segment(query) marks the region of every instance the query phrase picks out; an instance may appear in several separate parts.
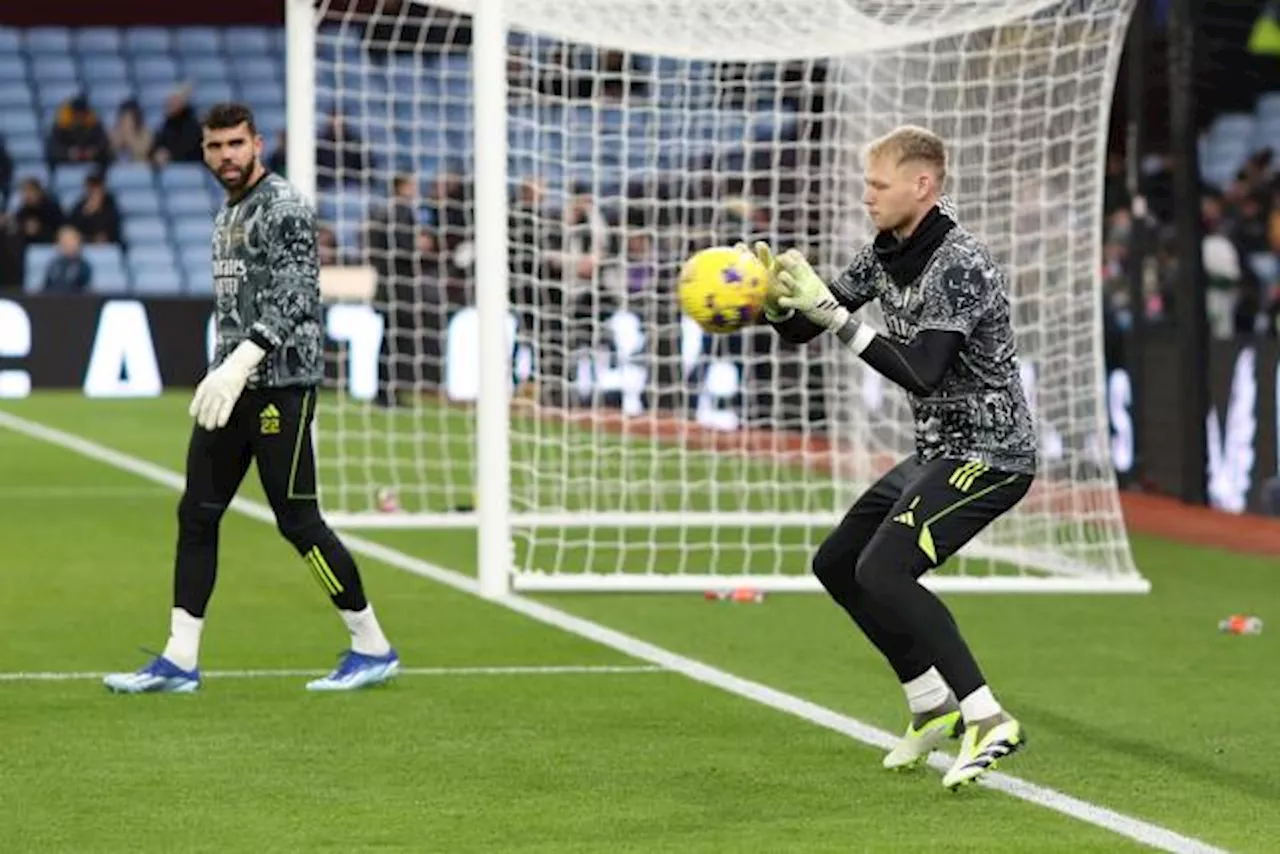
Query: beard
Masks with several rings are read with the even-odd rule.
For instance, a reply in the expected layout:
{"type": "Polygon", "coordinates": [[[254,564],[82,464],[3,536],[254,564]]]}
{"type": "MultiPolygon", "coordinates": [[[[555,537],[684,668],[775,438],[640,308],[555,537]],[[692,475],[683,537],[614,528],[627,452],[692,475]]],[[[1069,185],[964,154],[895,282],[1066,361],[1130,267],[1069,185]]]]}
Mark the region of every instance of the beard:
{"type": "Polygon", "coordinates": [[[251,177],[255,172],[259,161],[255,155],[243,169],[236,167],[238,171],[232,176],[228,177],[223,175],[220,168],[213,173],[217,179],[227,192],[236,193],[246,188],[251,177]]]}

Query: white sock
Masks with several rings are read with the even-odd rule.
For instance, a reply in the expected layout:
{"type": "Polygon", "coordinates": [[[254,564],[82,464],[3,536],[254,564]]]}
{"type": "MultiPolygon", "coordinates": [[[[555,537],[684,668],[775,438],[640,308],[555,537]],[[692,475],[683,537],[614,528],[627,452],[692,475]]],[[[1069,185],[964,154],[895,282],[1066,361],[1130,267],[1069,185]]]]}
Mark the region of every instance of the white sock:
{"type": "Polygon", "coordinates": [[[174,607],[171,612],[171,632],[162,655],[182,669],[189,671],[196,669],[198,659],[200,639],[204,620],[193,616],[182,608],[174,607]]]}
{"type": "Polygon", "coordinates": [[[960,700],[960,705],[963,719],[967,723],[992,717],[1000,714],[1002,709],[988,686],[984,685],[960,700]]]}
{"type": "Polygon", "coordinates": [[[352,649],[361,654],[378,656],[385,655],[390,651],[391,647],[378,622],[371,605],[367,605],[365,609],[358,611],[341,610],[340,614],[352,638],[352,649]]]}
{"type": "Polygon", "coordinates": [[[945,703],[950,692],[946,683],[935,667],[931,667],[925,673],[903,684],[903,687],[911,713],[918,714],[940,707],[945,703]]]}

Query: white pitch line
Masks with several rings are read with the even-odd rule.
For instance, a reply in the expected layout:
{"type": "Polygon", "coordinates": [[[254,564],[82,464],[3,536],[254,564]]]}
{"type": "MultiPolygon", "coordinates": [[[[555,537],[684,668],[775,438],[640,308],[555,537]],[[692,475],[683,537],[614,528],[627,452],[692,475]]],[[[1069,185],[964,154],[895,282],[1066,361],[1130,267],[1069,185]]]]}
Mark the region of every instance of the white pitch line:
{"type": "MultiPolygon", "coordinates": [[[[810,701],[743,678],[567,612],[511,593],[497,598],[482,598],[538,621],[703,683],[831,730],[872,747],[887,749],[897,742],[897,736],[810,701]]],[[[999,773],[991,773],[979,784],[1172,854],[1226,854],[1225,850],[1169,829],[1048,788],[999,773]]],[[[63,431],[0,411],[0,426],[180,491],[185,481],[178,473],[63,431]]],[[[351,551],[471,595],[481,596],[477,580],[366,539],[344,532],[343,539],[351,551]]],[[[274,525],[273,515],[266,505],[237,497],[230,508],[250,517],[274,525]]],[[[930,756],[930,766],[939,769],[949,768],[949,759],[938,752],[930,756]]]]}
{"type": "MultiPolygon", "coordinates": [[[[481,676],[529,676],[668,673],[667,669],[654,665],[547,665],[539,666],[439,667],[400,668],[398,676],[466,677],[481,676]]],[[[201,673],[202,678],[225,679],[255,679],[315,677],[324,675],[329,671],[297,669],[250,669],[246,670],[210,670],[201,673]]],[[[95,680],[107,675],[102,672],[0,672],[0,682],[50,682],[95,680]]]]}

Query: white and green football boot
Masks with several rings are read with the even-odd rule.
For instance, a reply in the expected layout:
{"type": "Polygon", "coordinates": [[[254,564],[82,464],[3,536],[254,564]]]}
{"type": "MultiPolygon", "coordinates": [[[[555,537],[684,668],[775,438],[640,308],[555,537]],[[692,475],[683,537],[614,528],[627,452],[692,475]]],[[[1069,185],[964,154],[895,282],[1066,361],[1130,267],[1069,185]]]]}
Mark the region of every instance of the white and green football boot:
{"type": "Polygon", "coordinates": [[[913,768],[925,760],[929,754],[947,740],[957,737],[964,727],[958,705],[952,698],[948,703],[930,712],[914,716],[903,737],[884,758],[883,765],[886,769],[900,771],[913,768]]]}
{"type": "Polygon", "coordinates": [[[1000,761],[1012,755],[1026,745],[1026,736],[1019,721],[1006,715],[990,719],[993,723],[978,722],[966,729],[959,753],[952,767],[943,777],[943,787],[953,790],[976,781],[989,771],[994,770],[1000,761]]]}

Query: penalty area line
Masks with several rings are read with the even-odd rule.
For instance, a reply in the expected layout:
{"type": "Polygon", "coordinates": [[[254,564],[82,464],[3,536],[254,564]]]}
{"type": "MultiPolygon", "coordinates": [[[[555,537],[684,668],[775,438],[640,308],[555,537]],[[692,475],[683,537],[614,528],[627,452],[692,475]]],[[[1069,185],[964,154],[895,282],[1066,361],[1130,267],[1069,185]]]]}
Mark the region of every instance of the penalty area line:
{"type": "MultiPolygon", "coordinates": [[[[492,598],[482,596],[476,579],[345,531],[342,536],[350,551],[482,599],[548,625],[718,689],[841,734],[870,747],[888,751],[897,741],[898,736],[821,705],[742,677],[570,613],[515,594],[492,598]]],[[[1171,854],[1228,854],[1225,850],[1167,828],[997,771],[984,777],[978,784],[1171,854]]],[[[56,428],[0,411],[0,426],[179,491],[184,487],[184,478],[179,473],[56,428]]],[[[274,526],[272,510],[258,502],[237,497],[231,504],[231,510],[274,526]]],[[[938,752],[930,756],[930,767],[947,768],[950,760],[938,752]]]]}

